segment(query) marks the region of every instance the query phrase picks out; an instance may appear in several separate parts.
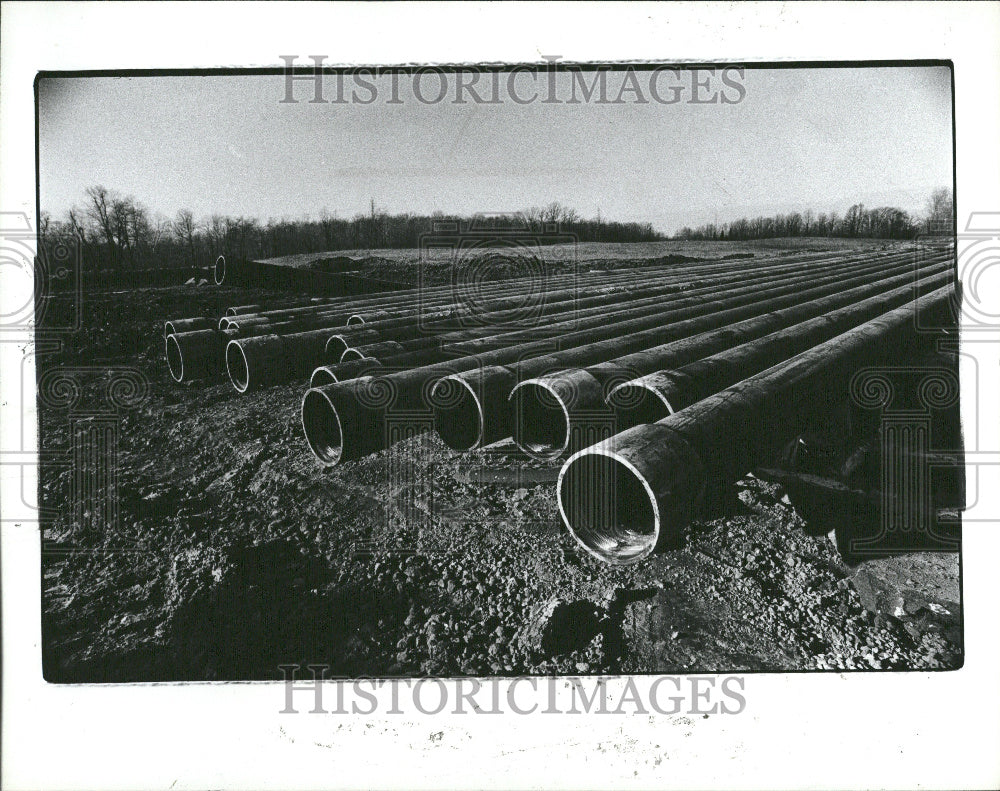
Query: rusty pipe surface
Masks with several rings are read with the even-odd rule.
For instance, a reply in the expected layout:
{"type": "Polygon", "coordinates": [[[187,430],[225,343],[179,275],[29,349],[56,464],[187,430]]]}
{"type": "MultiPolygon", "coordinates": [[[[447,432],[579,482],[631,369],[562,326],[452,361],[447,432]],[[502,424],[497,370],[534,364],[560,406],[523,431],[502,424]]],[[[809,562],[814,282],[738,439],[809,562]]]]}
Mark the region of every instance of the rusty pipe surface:
{"type": "MultiPolygon", "coordinates": [[[[567,368],[528,376],[539,367],[527,366],[510,397],[510,421],[514,441],[523,452],[535,458],[552,460],[602,439],[595,432],[615,433],[637,422],[638,394],[626,385],[641,383],[643,377],[668,366],[683,366],[743,343],[769,337],[771,333],[783,335],[813,319],[828,325],[828,320],[815,318],[829,313],[840,328],[853,319],[859,323],[913,298],[914,275],[905,273],[793,306],[772,311],[717,330],[705,332],[611,359],[585,368],[567,368]],[[616,410],[606,406],[615,393],[616,410]]],[[[951,262],[944,262],[921,272],[920,287],[945,285],[951,275],[951,262]]]]}
{"type": "MultiPolygon", "coordinates": [[[[776,311],[837,294],[856,287],[878,288],[886,274],[898,273],[890,285],[900,286],[913,277],[908,263],[884,270],[846,277],[838,272],[824,278],[810,278],[813,287],[802,289],[794,279],[775,289],[752,288],[739,296],[677,308],[663,320],[650,325],[634,324],[636,332],[606,335],[596,324],[592,331],[598,335],[571,348],[538,355],[524,355],[513,365],[484,365],[451,375],[450,397],[434,408],[442,440],[454,450],[469,450],[510,437],[517,423],[516,402],[512,411],[509,397],[520,382],[572,367],[591,366],[631,354],[624,362],[632,366],[641,364],[644,353],[652,347],[676,343],[685,338],[776,311]]],[[[586,430],[607,430],[612,423],[603,399],[607,391],[596,378],[600,367],[594,373],[580,372],[567,375],[565,386],[574,399],[574,409],[581,419],[587,418],[586,430]]],[[[536,426],[540,431],[556,432],[559,417],[573,423],[573,414],[563,412],[555,394],[542,383],[538,406],[547,408],[547,422],[536,426]]],[[[551,433],[526,442],[524,447],[544,456],[556,455],[558,435],[551,433]]],[[[732,330],[723,330],[711,343],[732,343],[732,330]]],[[[609,364],[607,376],[623,371],[620,362],[609,364]]],[[[674,347],[659,352],[663,354],[678,353],[674,347]]]]}
{"type": "Polygon", "coordinates": [[[570,456],[560,472],[557,489],[560,514],[568,530],[586,551],[603,561],[616,564],[633,563],[679,540],[710,485],[732,484],[803,430],[810,415],[845,397],[850,375],[863,367],[904,356],[915,347],[917,312],[936,321],[948,317],[955,290],[949,285],[828,340],[655,423],[636,426],[570,456]]]}
{"type": "MultiPolygon", "coordinates": [[[[504,364],[552,352],[552,343],[548,338],[401,371],[363,376],[310,390],[303,399],[309,401],[308,409],[303,405],[303,425],[311,448],[322,463],[331,465],[362,456],[386,446],[386,411],[390,409],[430,411],[432,405],[439,407],[458,391],[449,384],[432,398],[431,393],[438,380],[465,371],[504,364]],[[333,421],[331,411],[337,412],[337,445],[311,441],[309,431],[326,432],[317,422],[325,417],[333,421]]],[[[607,323],[566,334],[559,340],[565,349],[651,329],[655,332],[668,332],[671,321],[690,316],[698,310],[719,311],[732,303],[727,299],[687,306],[683,309],[671,308],[659,313],[607,323]]],[[[786,280],[788,285],[770,292],[751,287],[759,301],[784,294],[790,301],[779,305],[795,304],[799,284],[786,280]]],[[[754,314],[753,303],[740,308],[740,312],[725,315],[724,320],[742,319],[754,314]]],[[[638,336],[646,346],[653,345],[659,336],[638,336]]],[[[839,289],[855,281],[834,275],[839,289]]],[[[742,305],[745,294],[736,299],[742,305]]],[[[580,359],[586,359],[586,349],[580,359]]]]}

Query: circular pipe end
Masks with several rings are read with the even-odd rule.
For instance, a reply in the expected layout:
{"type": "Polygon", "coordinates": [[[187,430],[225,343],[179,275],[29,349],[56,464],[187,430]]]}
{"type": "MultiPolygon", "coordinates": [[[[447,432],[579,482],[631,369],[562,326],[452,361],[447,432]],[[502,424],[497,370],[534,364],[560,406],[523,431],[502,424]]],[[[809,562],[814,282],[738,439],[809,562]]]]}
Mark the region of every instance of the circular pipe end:
{"type": "Polygon", "coordinates": [[[518,384],[510,394],[510,401],[512,409],[512,438],[520,450],[533,458],[541,460],[556,459],[568,450],[571,426],[570,412],[557,389],[544,379],[530,379],[518,384]]]}
{"type": "Polygon", "coordinates": [[[175,335],[171,334],[165,340],[165,347],[168,366],[171,375],[174,380],[179,383],[183,381],[184,374],[183,355],[179,344],[175,335]]]}
{"type": "Polygon", "coordinates": [[[164,337],[165,339],[171,335],[175,334],[176,332],[174,325],[172,321],[166,321],[164,325],[164,337]]]}
{"type": "Polygon", "coordinates": [[[234,387],[238,392],[243,393],[249,389],[251,383],[250,368],[245,352],[239,342],[235,340],[230,340],[226,348],[226,366],[229,377],[234,387]]]}
{"type": "Polygon", "coordinates": [[[216,260],[214,267],[214,281],[216,285],[221,285],[224,281],[226,273],[226,262],[224,256],[220,255],[216,260]]]}
{"type": "Polygon", "coordinates": [[[350,347],[343,335],[332,335],[327,341],[324,348],[324,353],[328,360],[341,360],[344,354],[350,347]]]}
{"type": "Polygon", "coordinates": [[[345,349],[338,362],[342,363],[364,359],[366,355],[357,348],[350,347],[345,349]]]}
{"type": "Polygon", "coordinates": [[[655,423],[677,412],[666,393],[651,383],[641,378],[616,386],[608,395],[607,402],[614,410],[618,418],[618,428],[622,430],[638,425],[655,423]]]}
{"type": "Polygon", "coordinates": [[[340,418],[335,407],[322,390],[311,388],[304,394],[302,406],[302,423],[307,442],[312,452],[321,463],[327,466],[334,466],[340,461],[343,450],[343,434],[340,418]]]}
{"type": "Polygon", "coordinates": [[[346,321],[347,326],[360,326],[366,324],[365,320],[362,315],[358,314],[353,314],[348,317],[347,322],[346,321]]]}
{"type": "Polygon", "coordinates": [[[435,429],[442,440],[450,449],[457,451],[469,451],[479,447],[482,442],[484,421],[483,409],[478,395],[469,383],[460,376],[451,375],[438,380],[431,392],[435,429]]]}
{"type": "Polygon", "coordinates": [[[339,380],[330,368],[326,366],[322,366],[315,369],[310,379],[310,388],[315,388],[335,383],[339,380]]]}
{"type": "Polygon", "coordinates": [[[638,562],[653,552],[659,540],[661,524],[659,508],[651,484],[635,466],[602,443],[573,455],[561,469],[557,484],[558,505],[561,517],[575,540],[591,555],[609,564],[622,565],[638,562]]]}

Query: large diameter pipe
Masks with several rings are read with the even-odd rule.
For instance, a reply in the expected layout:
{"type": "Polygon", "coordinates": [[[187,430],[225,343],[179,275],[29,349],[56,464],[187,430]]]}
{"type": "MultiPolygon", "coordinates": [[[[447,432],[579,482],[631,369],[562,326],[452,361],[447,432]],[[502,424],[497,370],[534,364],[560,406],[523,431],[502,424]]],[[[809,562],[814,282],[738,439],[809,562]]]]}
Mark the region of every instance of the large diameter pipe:
{"type": "Polygon", "coordinates": [[[230,340],[226,347],[225,359],[226,369],[234,387],[240,393],[266,386],[286,382],[298,377],[308,376],[323,358],[330,333],[328,328],[284,335],[264,335],[230,340]]]}
{"type": "Polygon", "coordinates": [[[213,319],[206,317],[193,317],[191,318],[176,319],[166,321],[164,325],[164,339],[170,335],[198,330],[212,329],[217,326],[213,319]]]}
{"type": "MultiPolygon", "coordinates": [[[[650,374],[649,384],[656,378],[654,372],[664,368],[682,366],[772,333],[784,336],[790,329],[824,314],[831,314],[833,319],[819,319],[822,326],[842,328],[828,332],[833,335],[852,325],[848,322],[860,323],[912,299],[914,282],[912,274],[906,273],[842,291],[801,304],[769,312],[713,331],[705,332],[621,356],[584,368],[566,368],[531,376],[539,367],[529,362],[521,372],[522,380],[510,395],[512,437],[521,450],[534,458],[552,460],[598,441],[597,430],[615,433],[638,421],[636,410],[640,401],[635,391],[626,387],[627,383],[650,374]],[[612,394],[615,398],[616,411],[606,406],[612,394]]],[[[942,263],[921,273],[920,286],[936,288],[947,283],[951,273],[951,263],[942,263]]],[[[800,341],[796,352],[813,344],[800,341]]]]}
{"type": "Polygon", "coordinates": [[[344,363],[370,358],[374,358],[378,359],[385,356],[398,355],[403,353],[403,348],[398,342],[392,341],[383,341],[369,344],[364,344],[347,348],[341,356],[339,362],[344,363]]]}
{"type": "Polygon", "coordinates": [[[225,370],[224,357],[225,345],[233,335],[229,332],[211,328],[171,334],[165,340],[165,352],[169,371],[173,379],[181,384],[201,379],[217,377],[225,370]]]}
{"type": "Polygon", "coordinates": [[[309,387],[314,388],[349,380],[383,368],[383,364],[376,357],[366,356],[360,359],[343,362],[331,365],[320,366],[315,369],[310,379],[309,387]]]}
{"type": "MultiPolygon", "coordinates": [[[[573,367],[590,366],[627,355],[640,354],[647,350],[772,312],[863,286],[876,289],[894,272],[900,273],[889,284],[900,286],[913,276],[907,263],[884,271],[847,277],[835,273],[825,278],[812,278],[812,288],[802,289],[797,279],[786,279],[784,287],[770,289],[751,288],[737,296],[676,310],[661,321],[645,326],[638,325],[635,332],[608,335],[595,325],[593,337],[551,354],[525,355],[512,366],[487,365],[451,375],[441,386],[448,387],[449,398],[441,399],[435,410],[438,432],[444,442],[454,450],[469,450],[511,437],[516,421],[509,399],[514,389],[521,381],[573,367]]],[[[581,372],[566,377],[566,401],[573,400],[574,410],[563,413],[560,402],[541,393],[540,406],[550,408],[549,423],[538,426],[543,430],[557,428],[557,418],[605,431],[611,421],[606,419],[603,430],[597,417],[608,417],[604,399],[607,392],[592,374],[581,372]]],[[[553,433],[532,439],[533,451],[545,458],[551,449],[553,458],[563,442],[553,433]]],[[[730,329],[712,341],[718,343],[732,343],[734,335],[730,329]]],[[[677,352],[672,348],[658,351],[668,355],[677,352]]],[[[611,364],[610,369],[620,373],[621,365],[611,364]]],[[[628,364],[637,364],[639,360],[628,358],[628,364]]]]}
{"type": "MultiPolygon", "coordinates": [[[[376,376],[368,375],[309,390],[303,400],[303,425],[310,448],[324,465],[334,465],[388,447],[387,410],[428,410],[433,406],[439,409],[462,391],[448,383],[432,398],[431,393],[439,380],[457,373],[505,364],[552,352],[552,340],[544,339],[462,357],[449,361],[376,376]]],[[[560,340],[564,349],[652,329],[656,333],[668,333],[671,321],[689,317],[698,310],[719,311],[737,304],[744,306],[723,320],[737,320],[755,315],[753,304],[746,305],[746,294],[734,298],[690,306],[680,310],[670,308],[660,313],[610,322],[565,334],[560,340]]],[[[779,304],[781,308],[802,299],[800,284],[787,279],[787,287],[767,291],[751,286],[758,302],[785,294],[790,301],[779,304]]],[[[639,336],[644,346],[635,346],[636,351],[662,341],[663,335],[639,336]]],[[[849,278],[839,281],[838,288],[857,283],[849,278]]],[[[510,383],[502,399],[503,403],[516,381],[510,383]]],[[[590,350],[585,350],[580,359],[586,362],[590,350]]]]}
{"type": "MultiPolygon", "coordinates": [[[[644,423],[654,423],[708,396],[846,331],[859,324],[872,319],[912,299],[914,291],[912,287],[903,287],[758,338],[678,367],[661,369],[617,386],[609,393],[608,402],[615,409],[620,430],[644,423]]],[[[920,284],[925,287],[938,288],[947,284],[952,278],[952,272],[945,272],[920,284]]]]}
{"type": "Polygon", "coordinates": [[[653,424],[638,425],[571,456],[562,469],[556,484],[560,513],[567,528],[584,549],[601,560],[616,564],[635,563],[656,550],[678,542],[710,485],[730,484],[764,461],[803,429],[811,415],[843,397],[851,374],[862,367],[906,356],[915,344],[917,312],[941,320],[948,315],[954,290],[950,285],[843,333],[653,424]]]}

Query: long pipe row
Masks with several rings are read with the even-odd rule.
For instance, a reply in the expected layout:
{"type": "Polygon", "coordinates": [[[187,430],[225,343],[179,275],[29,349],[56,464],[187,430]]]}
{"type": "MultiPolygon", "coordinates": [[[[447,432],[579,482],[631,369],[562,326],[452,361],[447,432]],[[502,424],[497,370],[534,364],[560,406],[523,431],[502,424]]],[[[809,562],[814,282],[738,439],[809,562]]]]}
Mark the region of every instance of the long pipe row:
{"type": "MultiPolygon", "coordinates": [[[[461,353],[477,352],[512,344],[517,340],[555,336],[573,329],[583,328],[587,319],[599,325],[613,319],[615,312],[606,306],[617,305],[637,313],[639,308],[648,307],[654,312],[667,303],[675,303],[680,299],[691,299],[706,294],[718,297],[730,291],[755,283],[782,281],[788,284],[787,276],[799,270],[794,265],[780,270],[741,275],[722,283],[676,293],[668,291],[661,293],[653,287],[627,304],[625,297],[569,301],[553,305],[547,318],[571,313],[570,321],[543,324],[527,332],[515,326],[498,332],[496,326],[466,328],[459,333],[448,333],[449,325],[445,322],[432,322],[417,328],[415,324],[372,324],[365,327],[366,332],[375,331],[381,340],[398,340],[403,348],[403,354],[396,358],[378,361],[391,366],[410,366],[434,363],[461,353]],[[719,285],[730,285],[730,290],[719,285]]],[[[313,384],[328,383],[358,375],[357,367],[342,372],[338,367],[324,366],[314,372],[313,384]]],[[[355,342],[354,331],[349,330],[330,337],[326,356],[334,360],[355,342]]],[[[813,269],[811,275],[798,274],[801,279],[819,282],[819,277],[834,271],[845,271],[847,263],[839,261],[813,269]]],[[[883,258],[878,264],[870,260],[851,266],[858,271],[908,261],[908,254],[883,258]]],[[[507,313],[489,314],[491,321],[503,327],[507,313]]],[[[371,334],[364,334],[360,342],[371,343],[371,334]]]]}
{"type": "MultiPolygon", "coordinates": [[[[377,322],[344,332],[328,332],[328,327],[301,332],[265,334],[231,340],[226,351],[226,362],[234,387],[239,391],[288,381],[308,375],[323,363],[341,361],[348,347],[395,340],[403,349],[384,358],[387,365],[405,364],[409,366],[438,362],[443,358],[511,346],[531,338],[560,335],[575,329],[607,324],[627,315],[633,318],[662,312],[667,306],[696,305],[707,295],[750,294],[749,284],[790,283],[798,281],[787,278],[796,265],[788,265],[765,273],[736,277],[734,282],[677,292],[672,285],[647,285],[639,292],[618,293],[582,301],[592,307],[576,309],[577,302],[571,299],[554,306],[548,318],[571,315],[569,320],[552,322],[530,331],[502,326],[503,311],[491,315],[500,326],[453,331],[448,322],[425,324],[411,317],[406,321],[377,322]]],[[[838,262],[817,268],[814,275],[799,275],[798,280],[805,281],[817,274],[850,269],[862,270],[884,265],[868,262],[864,264],[838,262]]],[[[339,378],[327,367],[330,378],[339,378]]]]}
{"type": "Polygon", "coordinates": [[[682,361],[690,361],[812,315],[912,282],[914,275],[907,264],[847,278],[810,279],[811,288],[802,289],[793,284],[758,294],[766,300],[743,305],[736,302],[705,304],[705,311],[687,311],[667,328],[616,337],[519,361],[509,366],[490,366],[453,375],[439,385],[455,395],[435,406],[435,421],[442,439],[454,450],[469,450],[513,436],[522,449],[539,458],[554,459],[568,451],[572,443],[586,442],[587,431],[605,431],[614,424],[604,402],[609,386],[682,361]]]}
{"type": "MultiPolygon", "coordinates": [[[[462,394],[462,388],[451,386],[454,380],[442,381],[453,374],[486,369],[553,352],[551,338],[514,344],[447,361],[374,376],[370,374],[309,390],[303,400],[303,423],[307,439],[316,456],[324,463],[332,465],[382,449],[390,443],[386,429],[386,414],[389,409],[424,410],[447,403],[462,394]]],[[[708,312],[719,313],[717,326],[802,301],[804,280],[800,278],[784,278],[782,286],[762,290],[758,284],[733,292],[726,299],[710,301],[694,300],[680,308],[675,305],[659,312],[644,310],[637,318],[626,313],[616,321],[583,322],[585,328],[569,332],[557,339],[561,348],[588,346],[597,341],[628,338],[636,351],[671,339],[672,323],[708,312]],[[645,329],[654,332],[639,335],[645,329]]],[[[828,286],[833,290],[857,284],[874,276],[870,273],[855,280],[834,273],[828,286]]],[[[812,291],[807,298],[821,295],[812,291]]]]}
{"type": "MultiPolygon", "coordinates": [[[[360,304],[379,304],[379,299],[364,300],[349,297],[329,300],[312,300],[304,307],[287,308],[269,314],[252,312],[260,306],[253,305],[230,308],[218,324],[225,334],[204,332],[215,327],[214,320],[204,317],[167,321],[164,330],[168,364],[172,375],[178,382],[223,374],[226,342],[234,338],[270,334],[281,334],[327,327],[337,330],[350,319],[350,312],[360,304]],[[201,333],[196,335],[186,335],[192,332],[201,333]]],[[[666,267],[661,270],[665,277],[683,278],[676,267],[666,267]]],[[[497,300],[489,304],[499,307],[510,307],[509,295],[507,303],[497,300]]],[[[631,282],[640,276],[635,271],[623,276],[631,282]]],[[[614,291],[617,284],[603,285],[605,291],[614,291]]],[[[451,313],[443,311],[437,314],[439,321],[451,313]]],[[[554,299],[547,310],[555,310],[557,305],[554,299]]],[[[387,296],[384,301],[402,299],[397,296],[387,296]]],[[[822,256],[811,256],[810,260],[825,260],[822,256]]],[[[333,360],[337,360],[344,350],[340,348],[333,360]]],[[[360,335],[363,341],[371,339],[369,335],[360,335]]],[[[427,305],[432,304],[432,296],[427,296],[427,305]]]]}

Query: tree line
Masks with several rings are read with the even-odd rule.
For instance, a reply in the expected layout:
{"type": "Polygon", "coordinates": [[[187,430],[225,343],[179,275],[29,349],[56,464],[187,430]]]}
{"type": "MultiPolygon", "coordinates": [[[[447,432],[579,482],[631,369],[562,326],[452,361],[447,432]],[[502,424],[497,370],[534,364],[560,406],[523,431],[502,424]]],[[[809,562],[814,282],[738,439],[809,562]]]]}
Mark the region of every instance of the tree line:
{"type": "Polygon", "coordinates": [[[896,239],[911,239],[924,232],[950,231],[953,224],[953,200],[950,190],[943,188],[933,191],[927,202],[924,217],[914,217],[905,211],[895,207],[866,208],[862,203],[853,204],[842,217],[837,212],[815,214],[812,210],[752,218],[743,218],[723,224],[708,223],[694,228],[685,226],[672,238],[686,240],[732,240],[737,241],[800,236],[823,237],[896,239]]]}
{"type": "MultiPolygon", "coordinates": [[[[83,206],[74,206],[60,220],[43,211],[39,221],[39,245],[42,252],[51,252],[55,245],[70,244],[79,249],[86,271],[120,271],[161,268],[207,266],[221,254],[233,259],[263,259],[295,254],[344,250],[367,250],[383,248],[416,248],[434,227],[451,226],[467,229],[483,222],[481,217],[447,214],[388,214],[371,202],[369,211],[347,219],[324,213],[317,219],[273,220],[217,215],[199,219],[188,209],[180,209],[172,219],[149,211],[139,200],[99,185],[86,188],[83,206]]],[[[568,234],[580,241],[615,242],[657,241],[668,238],[648,223],[620,222],[582,218],[575,209],[554,202],[512,215],[488,215],[489,229],[526,234],[528,239],[542,243],[564,241],[568,234]]]]}

